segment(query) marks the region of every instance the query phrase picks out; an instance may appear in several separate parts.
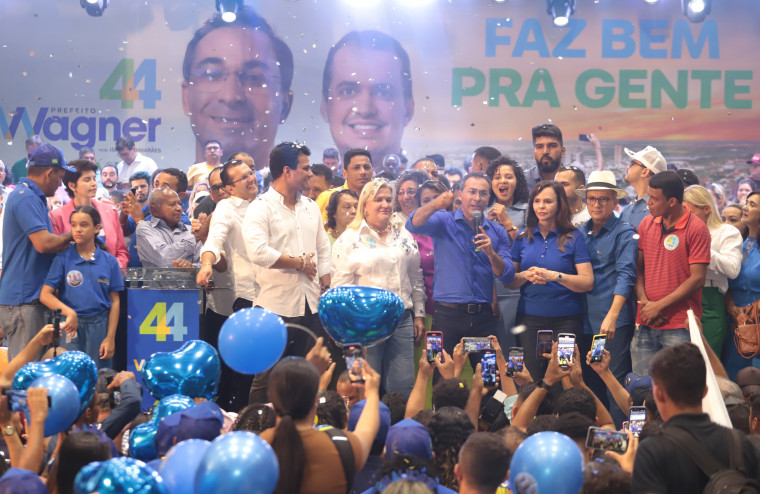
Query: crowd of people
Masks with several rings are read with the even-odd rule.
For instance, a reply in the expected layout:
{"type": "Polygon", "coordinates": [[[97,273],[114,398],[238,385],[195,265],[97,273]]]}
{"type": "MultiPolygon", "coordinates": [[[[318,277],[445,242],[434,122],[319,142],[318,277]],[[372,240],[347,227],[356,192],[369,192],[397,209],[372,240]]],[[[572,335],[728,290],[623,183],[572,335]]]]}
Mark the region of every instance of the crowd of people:
{"type": "MultiPolygon", "coordinates": [[[[219,427],[196,427],[197,434],[163,437],[160,456],[183,438],[211,439],[230,430],[252,430],[272,445],[280,464],[278,492],[531,492],[509,481],[511,456],[530,435],[552,430],[571,437],[586,462],[583,492],[665,492],[700,492],[709,479],[691,454],[730,466],[732,431],[712,422],[701,407],[709,376],[716,375],[743,454],[742,474],[756,482],[760,479],[760,457],[753,434],[760,433],[760,372],[752,364],[760,349],[757,314],[760,298],[760,194],[749,179],[735,205],[716,184],[704,186],[692,170],[672,170],[655,147],[626,152],[631,160],[624,177],[565,164],[561,129],[549,123],[532,128],[535,167],[528,169],[490,146],[475,149],[467,169],[446,168],[440,156],[422,157],[396,176],[365,149],[350,149],[337,161],[333,149],[324,153],[326,164],[312,164],[312,151],[304,145],[286,141],[274,146],[263,174],[246,152],[227,155],[218,139],[205,142],[205,159],[188,170],[159,168],[126,137],[115,144],[121,163],[99,167],[91,149],[67,163],[60,149],[32,137],[26,167],[4,199],[0,288],[0,322],[10,362],[0,377],[6,387],[19,367],[38,358],[52,341],[51,311],[61,313],[61,348],[88,353],[100,370],[94,401],[69,433],[50,441],[36,427],[48,409],[36,390],[28,393],[31,421],[20,425],[0,400],[0,420],[11,466],[43,476],[50,491],[71,492],[76,472],[90,461],[129,454],[130,431],[142,421],[139,386],[118,360],[123,344],[126,269],[143,268],[194,271],[197,284],[209,291],[200,337],[215,346],[224,320],[240,308],[261,307],[290,323],[283,358],[270,370],[249,377],[224,366],[214,409],[219,427]],[[397,295],[406,312],[390,338],[364,349],[361,370],[347,369],[341,348],[319,321],[319,297],[331,288],[352,285],[379,287],[397,295]],[[594,444],[586,442],[590,426],[625,432],[594,444]],[[440,333],[441,351],[432,358],[422,349],[428,332],[440,333]],[[629,430],[630,407],[646,407],[646,426],[629,430]],[[708,360],[694,344],[688,313],[694,313],[708,360]],[[62,186],[68,198],[57,208],[48,201],[62,186]],[[465,338],[481,338],[475,351],[467,351],[465,338]],[[553,342],[550,348],[538,344],[548,331],[553,342]],[[230,290],[212,290],[214,284],[226,284],[230,290]],[[623,181],[636,191],[629,199],[623,181]]],[[[750,159],[750,174],[760,174],[760,154],[750,159]]],[[[1,487],[23,476],[0,477],[1,487]]]]}

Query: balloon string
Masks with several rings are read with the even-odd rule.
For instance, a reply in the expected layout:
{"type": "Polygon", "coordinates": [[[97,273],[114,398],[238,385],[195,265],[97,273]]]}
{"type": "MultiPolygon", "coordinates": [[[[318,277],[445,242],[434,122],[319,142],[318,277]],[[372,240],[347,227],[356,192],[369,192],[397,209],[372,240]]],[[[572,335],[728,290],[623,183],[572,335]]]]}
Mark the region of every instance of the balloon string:
{"type": "Polygon", "coordinates": [[[316,343],[317,338],[316,334],[308,328],[299,324],[293,323],[286,323],[286,327],[289,328],[294,328],[299,329],[305,332],[311,336],[314,340],[316,343]]]}

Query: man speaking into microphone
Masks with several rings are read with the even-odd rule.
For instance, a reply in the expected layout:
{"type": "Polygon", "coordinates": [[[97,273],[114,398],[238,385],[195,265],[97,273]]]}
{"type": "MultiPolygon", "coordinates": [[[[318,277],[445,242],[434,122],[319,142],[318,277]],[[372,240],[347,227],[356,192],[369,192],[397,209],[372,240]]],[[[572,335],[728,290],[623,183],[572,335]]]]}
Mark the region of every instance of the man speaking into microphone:
{"type": "MultiPolygon", "coordinates": [[[[494,299],[494,280],[507,284],[511,282],[515,273],[510,253],[510,240],[505,228],[485,218],[483,213],[489,202],[490,183],[485,175],[475,171],[464,178],[461,198],[462,204],[458,211],[449,211],[453,200],[453,193],[448,190],[432,201],[414,211],[407,220],[406,227],[412,233],[428,235],[433,239],[434,251],[434,276],[433,289],[434,309],[432,330],[443,332],[443,347],[450,354],[462,337],[485,337],[496,332],[496,319],[492,306],[494,299]]],[[[474,368],[477,361],[472,361],[474,368]]]]}

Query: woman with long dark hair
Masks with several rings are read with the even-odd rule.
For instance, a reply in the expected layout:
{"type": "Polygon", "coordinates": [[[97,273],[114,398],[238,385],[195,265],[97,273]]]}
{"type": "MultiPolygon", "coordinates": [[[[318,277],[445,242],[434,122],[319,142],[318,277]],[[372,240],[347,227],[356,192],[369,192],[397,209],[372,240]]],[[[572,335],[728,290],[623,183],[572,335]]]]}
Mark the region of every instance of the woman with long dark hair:
{"type": "MultiPolygon", "coordinates": [[[[261,437],[270,443],[276,454],[280,465],[279,480],[275,494],[311,493],[318,494],[345,494],[348,490],[346,477],[338,448],[328,433],[314,429],[319,381],[319,372],[309,361],[298,357],[288,357],[276,364],[269,377],[268,393],[277,417],[277,426],[262,432],[261,437]]],[[[365,464],[379,427],[379,375],[365,362],[363,369],[366,402],[354,432],[340,431],[348,440],[353,454],[354,468],[357,473],[365,464]]]]}
{"type": "Polygon", "coordinates": [[[525,229],[519,232],[512,247],[512,256],[516,273],[510,288],[520,288],[521,296],[518,306],[517,323],[526,325],[526,330],[518,337],[525,354],[524,363],[533,377],[542,377],[547,363],[540,365],[536,352],[536,339],[538,330],[552,330],[555,338],[560,333],[573,333],[579,338],[583,330],[583,312],[581,294],[592,289],[594,276],[584,237],[571,223],[572,214],[562,185],[553,181],[541,181],[534,188],[530,197],[525,229]]]}
{"type": "MultiPolygon", "coordinates": [[[[760,191],[753,191],[746,197],[746,204],[743,208],[741,221],[748,229],[748,237],[743,243],[741,268],[738,276],[734,279],[728,279],[729,290],[726,294],[725,299],[727,311],[733,320],[732,329],[736,324],[736,318],[744,311],[740,310],[760,299],[760,191]]],[[[736,348],[733,334],[729,334],[727,340],[724,352],[724,358],[726,370],[730,379],[735,379],[736,373],[743,368],[752,365],[753,359],[745,359],[740,356],[736,348]]]]}

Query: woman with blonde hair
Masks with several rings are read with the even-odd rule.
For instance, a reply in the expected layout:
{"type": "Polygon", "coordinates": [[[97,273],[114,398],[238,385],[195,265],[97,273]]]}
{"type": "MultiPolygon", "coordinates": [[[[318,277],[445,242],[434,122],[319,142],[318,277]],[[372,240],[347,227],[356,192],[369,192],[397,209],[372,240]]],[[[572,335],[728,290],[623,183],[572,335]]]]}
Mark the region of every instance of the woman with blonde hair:
{"type": "Polygon", "coordinates": [[[408,397],[414,384],[414,340],[422,337],[425,329],[425,292],[418,248],[410,233],[399,223],[391,221],[393,210],[393,190],[388,180],[377,178],[366,184],[362,190],[355,219],[334,243],[332,250],[332,287],[347,285],[362,285],[387,289],[400,297],[406,309],[402,322],[389,339],[367,349],[367,360],[382,376],[381,385],[387,393],[397,391],[408,397]]]}
{"type": "Polygon", "coordinates": [[[742,258],[741,249],[743,240],[741,234],[735,227],[723,223],[718,213],[718,208],[708,190],[698,185],[694,185],[687,188],[684,193],[683,204],[693,214],[707,225],[711,235],[711,258],[702,292],[702,306],[703,310],[702,321],[704,336],[716,354],[721,356],[728,328],[724,295],[728,289],[728,279],[735,279],[740,271],[742,258]]]}

